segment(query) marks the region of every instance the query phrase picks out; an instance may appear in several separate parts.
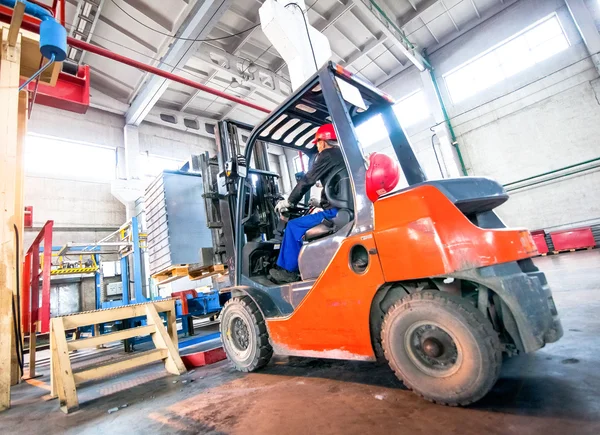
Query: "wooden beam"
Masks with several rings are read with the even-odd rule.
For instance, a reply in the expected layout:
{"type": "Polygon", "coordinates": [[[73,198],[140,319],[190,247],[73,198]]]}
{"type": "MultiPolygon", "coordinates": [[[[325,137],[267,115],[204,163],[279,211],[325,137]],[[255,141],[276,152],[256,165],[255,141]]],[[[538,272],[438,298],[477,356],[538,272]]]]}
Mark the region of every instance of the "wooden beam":
{"type": "Polygon", "coordinates": [[[19,32],[15,45],[11,47],[8,38],[9,30],[4,28],[1,32],[0,75],[0,164],[2,170],[0,174],[0,411],[10,408],[10,392],[12,372],[12,352],[14,336],[12,307],[18,269],[16,253],[15,220],[15,209],[17,186],[18,115],[19,101],[18,89],[19,83],[21,51],[21,37],[19,32]]]}
{"type": "Polygon", "coordinates": [[[168,352],[168,356],[165,361],[165,368],[170,374],[181,375],[187,371],[179,355],[178,349],[171,339],[158,313],[153,305],[146,305],[147,323],[154,326],[156,330],[154,334],[152,334],[152,339],[157,349],[166,349],[168,352]]]}
{"type": "Polygon", "coordinates": [[[61,410],[66,413],[73,411],[78,409],[79,405],[71,363],[69,357],[69,351],[67,345],[65,328],[63,318],[58,317],[51,319],[51,340],[54,340],[53,351],[51,357],[54,361],[51,362],[54,366],[55,373],[60,373],[57,377],[58,381],[56,387],[60,403],[61,410]]]}
{"type": "MultiPolygon", "coordinates": [[[[18,258],[17,267],[17,272],[19,277],[23,277],[24,236],[24,144],[27,131],[28,107],[28,92],[24,90],[19,93],[18,124],[18,137],[16,159],[16,185],[15,208],[15,224],[18,230],[18,245],[19,249],[17,253],[18,258]]],[[[23,344],[23,337],[20,336],[13,340],[12,349],[13,354],[12,373],[12,385],[18,384],[21,380],[21,371],[18,366],[17,347],[18,340],[23,344]]],[[[19,279],[19,288],[15,287],[13,293],[13,300],[15,308],[20,311],[18,294],[23,294],[24,283],[19,279]]]]}
{"type": "Polygon", "coordinates": [[[164,361],[165,367],[170,373],[180,375],[186,372],[186,368],[179,354],[176,342],[172,340],[158,312],[167,312],[168,324],[172,327],[176,325],[172,322],[174,318],[174,299],[152,302],[113,309],[101,310],[69,316],[52,318],[50,326],[51,373],[51,396],[59,398],[62,412],[68,413],[79,408],[76,386],[83,382],[108,376],[146,364],[157,361],[164,361]],[[141,353],[126,359],[73,372],[69,356],[69,351],[85,348],[92,348],[101,344],[151,334],[156,349],[141,353]],[[67,319],[73,325],[90,325],[92,320],[97,323],[106,323],[113,320],[123,319],[146,316],[148,325],[100,335],[83,340],[77,339],[67,342],[65,332],[67,319]]]}
{"type": "Polygon", "coordinates": [[[129,339],[134,337],[148,335],[155,331],[155,327],[150,325],[132,328],[131,328],[111,333],[101,334],[90,338],[70,341],[67,344],[69,350],[75,350],[95,347],[100,345],[122,340],[129,339]]]}
{"type": "Polygon", "coordinates": [[[175,304],[173,304],[171,308],[167,313],[167,330],[171,338],[171,340],[175,347],[178,348],[178,341],[177,324],[175,304]]]}
{"type": "Polygon", "coordinates": [[[112,375],[116,373],[131,369],[136,367],[154,362],[163,360],[168,357],[168,349],[155,349],[149,351],[143,352],[133,357],[114,363],[104,365],[88,369],[74,373],[74,378],[77,385],[87,381],[112,375]]]}
{"type": "Polygon", "coordinates": [[[21,1],[17,1],[14,7],[10,25],[8,39],[8,43],[10,47],[15,47],[23,19],[25,10],[25,3],[21,1]]]}
{"type": "MultiPolygon", "coordinates": [[[[73,315],[63,317],[64,324],[66,329],[73,329],[84,326],[93,325],[99,323],[106,323],[119,320],[146,315],[145,305],[142,304],[138,305],[133,305],[106,310],[95,311],[73,315]]],[[[167,300],[155,301],[153,303],[158,312],[166,312],[170,310],[174,300],[168,299],[167,300]]]]}
{"type": "Polygon", "coordinates": [[[37,326],[38,322],[35,322],[33,325],[29,335],[29,371],[27,379],[36,378],[36,356],[37,326]]]}
{"type": "MultiPolygon", "coordinates": [[[[38,71],[43,62],[43,58],[39,50],[39,35],[21,28],[19,32],[21,44],[20,74],[24,78],[28,78],[38,71]]],[[[40,82],[54,86],[56,85],[59,73],[62,67],[62,62],[56,62],[40,75],[40,82]]],[[[8,32],[10,32],[10,28],[8,24],[0,23],[0,26],[8,32]]]]}
{"type": "Polygon", "coordinates": [[[58,356],[56,352],[56,338],[54,332],[52,321],[51,320],[50,327],[50,352],[51,350],[50,359],[50,374],[51,388],[50,397],[55,398],[58,396],[58,392],[60,383],[60,377],[61,375],[58,370],[56,361],[58,356]]]}

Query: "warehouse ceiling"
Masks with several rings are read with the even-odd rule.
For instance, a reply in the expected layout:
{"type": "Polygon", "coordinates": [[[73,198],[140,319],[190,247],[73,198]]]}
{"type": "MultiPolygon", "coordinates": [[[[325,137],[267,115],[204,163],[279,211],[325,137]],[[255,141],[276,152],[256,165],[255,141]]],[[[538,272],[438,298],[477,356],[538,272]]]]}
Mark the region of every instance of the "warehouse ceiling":
{"type": "MultiPolygon", "coordinates": [[[[260,29],[258,12],[263,0],[74,0],[67,0],[67,28],[72,36],[132,58],[167,70],[271,109],[277,106],[290,92],[289,76],[286,65],[260,29]]],[[[309,22],[328,37],[334,54],[333,59],[372,82],[379,85],[411,65],[397,30],[401,30],[411,43],[431,52],[512,4],[517,0],[374,0],[306,0],[309,22]],[[394,25],[390,25],[374,7],[375,2],[394,25]]],[[[202,120],[215,120],[227,117],[250,123],[259,121],[265,114],[177,83],[169,82],[136,69],[96,55],[72,49],[68,56],[73,60],[90,65],[92,72],[92,104],[124,114],[129,124],[139,124],[143,120],[161,122],[160,113],[202,120]]]]}

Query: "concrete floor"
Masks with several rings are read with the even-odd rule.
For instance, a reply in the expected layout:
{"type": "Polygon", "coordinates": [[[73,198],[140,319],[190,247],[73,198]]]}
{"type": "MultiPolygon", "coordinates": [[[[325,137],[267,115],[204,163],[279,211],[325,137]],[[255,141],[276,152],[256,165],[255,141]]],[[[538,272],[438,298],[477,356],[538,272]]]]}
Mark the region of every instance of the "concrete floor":
{"type": "MultiPolygon", "coordinates": [[[[160,365],[149,366],[140,371],[87,385],[79,389],[80,410],[70,415],[62,415],[55,400],[44,401],[42,397],[48,393],[48,375],[13,389],[13,408],[0,415],[0,433],[15,434],[57,433],[78,434],[152,434],[157,433],[206,434],[300,434],[313,433],[376,434],[520,434],[600,434],[600,249],[541,258],[535,261],[547,274],[565,330],[563,339],[534,354],[511,359],[505,362],[500,380],[490,394],[478,403],[468,408],[448,408],[425,402],[404,389],[387,367],[368,363],[292,358],[275,358],[265,370],[250,374],[235,372],[226,360],[180,377],[166,376],[160,365]],[[111,414],[107,414],[108,409],[125,404],[129,406],[111,414]]],[[[83,354],[77,357],[81,361],[92,356],[83,354]]]]}

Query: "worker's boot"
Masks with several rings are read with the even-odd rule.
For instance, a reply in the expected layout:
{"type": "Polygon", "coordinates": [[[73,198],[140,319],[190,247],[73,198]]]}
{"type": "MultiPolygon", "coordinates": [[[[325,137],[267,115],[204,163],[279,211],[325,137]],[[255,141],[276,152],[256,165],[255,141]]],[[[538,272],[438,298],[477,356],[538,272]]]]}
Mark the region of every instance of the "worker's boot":
{"type": "Polygon", "coordinates": [[[281,284],[295,282],[300,280],[299,274],[292,272],[290,272],[284,269],[278,269],[274,268],[269,271],[270,276],[276,283],[281,284]]]}

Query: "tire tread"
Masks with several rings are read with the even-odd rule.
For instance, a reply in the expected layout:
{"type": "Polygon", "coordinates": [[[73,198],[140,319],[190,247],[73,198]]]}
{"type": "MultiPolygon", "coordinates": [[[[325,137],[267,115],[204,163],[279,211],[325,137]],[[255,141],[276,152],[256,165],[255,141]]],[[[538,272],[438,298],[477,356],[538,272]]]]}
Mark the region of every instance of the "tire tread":
{"type": "Polygon", "coordinates": [[[389,309],[385,315],[381,329],[382,344],[385,356],[391,368],[399,379],[403,382],[405,386],[419,396],[433,403],[448,406],[465,406],[475,402],[480,399],[492,388],[499,376],[502,364],[501,344],[498,334],[488,320],[484,318],[478,309],[466,301],[439,291],[420,291],[409,295],[395,302],[389,309]],[[469,326],[480,333],[491,350],[488,354],[489,358],[487,362],[493,370],[493,375],[485,385],[480,389],[479,394],[473,396],[471,400],[455,401],[442,401],[433,399],[427,396],[405,380],[399,368],[391,357],[391,351],[386,344],[386,336],[389,332],[390,324],[397,314],[411,309],[411,301],[428,301],[438,301],[457,309],[465,318],[469,326]]]}
{"type": "MultiPolygon", "coordinates": [[[[257,339],[257,351],[251,364],[246,367],[241,367],[232,361],[236,369],[243,372],[251,372],[260,369],[268,364],[273,354],[273,350],[269,341],[269,337],[265,321],[262,314],[252,299],[248,296],[243,296],[239,297],[234,297],[227,301],[223,308],[224,312],[229,305],[238,304],[249,314],[252,319],[257,339]]],[[[223,332],[221,329],[221,334],[223,337],[223,332]]]]}

